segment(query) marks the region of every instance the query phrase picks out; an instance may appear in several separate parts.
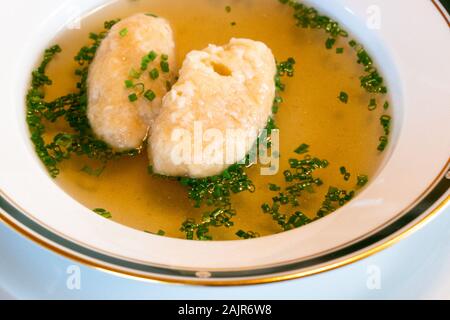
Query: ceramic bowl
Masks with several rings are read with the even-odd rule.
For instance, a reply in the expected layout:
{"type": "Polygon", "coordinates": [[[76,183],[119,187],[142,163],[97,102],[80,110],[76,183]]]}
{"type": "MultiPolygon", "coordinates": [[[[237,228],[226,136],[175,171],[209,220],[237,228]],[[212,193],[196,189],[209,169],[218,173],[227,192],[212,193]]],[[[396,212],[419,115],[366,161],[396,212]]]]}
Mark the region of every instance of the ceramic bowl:
{"type": "Polygon", "coordinates": [[[261,283],[295,278],[329,270],[363,258],[388,246],[426,223],[448,202],[450,181],[449,166],[450,138],[450,39],[449,18],[436,0],[393,1],[389,0],[311,0],[307,2],[338,21],[358,39],[374,57],[391,89],[396,123],[392,141],[384,164],[371,184],[349,204],[331,215],[300,229],[249,241],[199,242],[152,236],[101,218],[71,198],[52,181],[36,156],[30,141],[25,120],[24,96],[30,79],[29,74],[37,59],[55,36],[72,21],[74,6],[87,15],[108,3],[104,0],[52,0],[38,1],[16,0],[3,6],[0,22],[4,47],[0,53],[2,105],[0,112],[1,169],[0,194],[1,219],[15,229],[53,251],[89,265],[120,274],[146,279],[185,283],[220,285],[261,283]],[[379,28],[373,28],[367,19],[373,10],[379,10],[382,21],[379,28]]]}

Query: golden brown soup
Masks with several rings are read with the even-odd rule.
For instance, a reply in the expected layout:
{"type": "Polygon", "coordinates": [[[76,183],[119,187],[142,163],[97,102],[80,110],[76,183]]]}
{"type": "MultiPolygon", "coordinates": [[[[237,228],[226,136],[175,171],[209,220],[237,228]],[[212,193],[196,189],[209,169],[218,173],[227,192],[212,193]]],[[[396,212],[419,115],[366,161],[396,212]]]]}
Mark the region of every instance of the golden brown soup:
{"type": "MultiPolygon", "coordinates": [[[[325,185],[317,188],[317,192],[303,196],[300,209],[310,216],[314,217],[330,185],[347,189],[355,188],[357,174],[365,174],[372,178],[379,167],[383,157],[377,148],[382,130],[379,120],[382,110],[369,112],[367,106],[370,96],[360,86],[359,77],[362,73],[362,67],[356,63],[355,52],[346,49],[342,55],[325,48],[326,34],[320,30],[307,30],[296,27],[291,8],[280,4],[277,0],[192,0],[188,1],[170,0],[142,0],[138,1],[118,1],[96,11],[82,19],[80,29],[65,30],[54,42],[60,44],[64,51],[49,65],[48,73],[55,83],[47,89],[48,98],[52,99],[72,91],[77,80],[73,74],[76,67],[73,58],[81,46],[88,44],[88,33],[100,31],[104,21],[116,18],[123,18],[138,12],[150,12],[166,18],[171,22],[176,36],[178,60],[180,65],[188,51],[202,49],[211,43],[221,45],[227,43],[231,37],[240,37],[263,41],[272,49],[276,58],[280,61],[292,56],[297,60],[295,77],[284,79],[288,89],[283,95],[284,101],[276,118],[280,133],[282,167],[277,177],[260,176],[258,167],[250,169],[250,175],[256,186],[256,193],[243,193],[232,197],[238,214],[234,219],[234,228],[212,228],[211,232],[215,240],[237,239],[235,233],[239,230],[252,230],[264,236],[280,232],[280,228],[269,215],[262,214],[261,203],[272,201],[273,193],[268,190],[268,183],[277,183],[283,187],[283,170],[288,167],[288,158],[297,156],[293,151],[302,143],[310,144],[310,153],[331,163],[327,169],[318,171],[317,176],[323,179],[325,185]],[[343,165],[353,175],[347,183],[338,170],[343,165]],[[349,104],[343,104],[337,97],[342,90],[350,95],[349,104]],[[226,6],[231,6],[231,12],[227,12],[226,6]]],[[[156,232],[161,229],[165,231],[167,236],[183,238],[184,234],[179,230],[182,222],[191,217],[199,219],[205,210],[194,209],[187,197],[187,190],[177,182],[150,176],[147,172],[148,159],[145,154],[134,159],[123,159],[111,162],[99,177],[91,176],[80,170],[88,163],[85,159],[75,158],[62,164],[61,173],[56,182],[69,194],[88,208],[105,208],[112,213],[114,221],[142,231],[156,232]]]]}

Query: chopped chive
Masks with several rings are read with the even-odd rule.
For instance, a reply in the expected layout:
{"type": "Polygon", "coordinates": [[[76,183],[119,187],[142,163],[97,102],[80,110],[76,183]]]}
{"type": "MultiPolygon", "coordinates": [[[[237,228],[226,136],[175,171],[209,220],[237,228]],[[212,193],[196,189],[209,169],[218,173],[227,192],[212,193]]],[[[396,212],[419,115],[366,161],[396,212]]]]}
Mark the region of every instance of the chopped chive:
{"type": "Polygon", "coordinates": [[[263,212],[265,213],[269,213],[271,210],[271,208],[269,204],[266,203],[261,206],[263,212]]]}
{"type": "Polygon", "coordinates": [[[124,37],[128,34],[128,30],[129,29],[125,28],[119,31],[119,33],[120,37],[124,37]]]}
{"type": "Polygon", "coordinates": [[[158,55],[155,51],[151,51],[148,55],[148,57],[150,61],[151,62],[152,62],[156,59],[158,55]]]}
{"type": "Polygon", "coordinates": [[[345,182],[346,181],[350,181],[349,180],[351,176],[351,175],[344,166],[342,167],[340,167],[340,171],[341,175],[345,176],[344,177],[345,182]]]}
{"type": "Polygon", "coordinates": [[[370,99],[370,101],[368,107],[369,111],[374,111],[377,107],[377,103],[375,98],[374,98],[370,99]]]}
{"type": "Polygon", "coordinates": [[[105,209],[101,208],[97,208],[93,210],[94,212],[103,217],[107,219],[111,219],[112,218],[112,214],[108,211],[105,209]]]}
{"type": "Polygon", "coordinates": [[[133,93],[129,95],[128,98],[130,102],[134,102],[138,100],[138,98],[137,94],[133,93]]]}
{"type": "Polygon", "coordinates": [[[153,17],[159,17],[155,14],[151,13],[147,13],[144,15],[148,16],[153,17]]]}
{"type": "Polygon", "coordinates": [[[152,101],[156,98],[156,94],[151,90],[147,90],[144,94],[144,96],[147,100],[152,101]]]}
{"type": "Polygon", "coordinates": [[[336,39],[334,38],[328,38],[326,41],[325,45],[327,49],[332,49],[335,43],[336,43],[336,39]]]}
{"type": "Polygon", "coordinates": [[[150,62],[150,58],[148,56],[144,56],[142,59],[141,64],[141,70],[143,71],[147,70],[148,66],[148,65],[150,62]]]}
{"type": "Polygon", "coordinates": [[[142,71],[146,71],[148,67],[148,62],[146,61],[142,61],[141,65],[141,69],[142,71]]]}
{"type": "Polygon", "coordinates": [[[161,60],[166,61],[168,61],[169,56],[166,54],[162,54],[161,56],[161,60]]]}
{"type": "Polygon", "coordinates": [[[133,88],[134,86],[134,84],[132,80],[125,80],[125,87],[129,89],[129,88],[133,88]]]}
{"type": "Polygon", "coordinates": [[[274,104],[272,107],[272,112],[273,114],[277,114],[279,111],[279,106],[274,104]]]}
{"type": "Polygon", "coordinates": [[[103,166],[99,168],[95,169],[91,167],[86,165],[80,170],[83,172],[91,176],[100,177],[106,168],[106,165],[103,166]]]}
{"type": "Polygon", "coordinates": [[[380,123],[382,126],[384,130],[386,136],[388,136],[390,133],[391,120],[392,120],[391,116],[387,115],[384,115],[380,117],[380,123]]]}
{"type": "Polygon", "coordinates": [[[139,78],[141,75],[141,73],[136,70],[133,68],[132,68],[129,73],[129,75],[130,77],[135,79],[139,79],[139,78]]]}
{"type": "Polygon", "coordinates": [[[317,218],[321,218],[326,216],[337,210],[338,208],[344,206],[348,202],[353,199],[355,195],[355,191],[348,191],[336,188],[337,187],[330,187],[323,203],[322,206],[317,213],[317,218]]]}
{"type": "Polygon", "coordinates": [[[389,140],[387,136],[381,136],[379,140],[380,141],[379,145],[377,149],[379,150],[377,151],[383,152],[386,148],[389,142],[389,140]]]}
{"type": "Polygon", "coordinates": [[[308,152],[309,152],[309,148],[310,146],[306,144],[303,144],[299,146],[295,151],[295,153],[300,154],[304,154],[308,152]]]}
{"type": "Polygon", "coordinates": [[[357,186],[362,187],[363,187],[368,183],[369,179],[367,175],[358,175],[357,178],[357,186]]]}
{"type": "Polygon", "coordinates": [[[149,63],[154,61],[156,59],[157,55],[157,53],[153,51],[151,51],[151,52],[143,57],[142,56],[141,65],[141,70],[143,71],[147,70],[149,63]]]}
{"type": "Polygon", "coordinates": [[[390,105],[388,101],[386,101],[383,106],[384,110],[388,110],[390,105]]]}
{"type": "Polygon", "coordinates": [[[231,10],[231,6],[226,6],[225,9],[226,12],[229,13],[230,13],[232,9],[231,10]]]}
{"type": "Polygon", "coordinates": [[[150,76],[151,79],[154,80],[158,79],[159,75],[159,71],[155,68],[153,69],[149,72],[150,76]]]}
{"type": "Polygon", "coordinates": [[[247,232],[243,231],[244,230],[239,230],[236,234],[239,238],[247,240],[250,239],[259,238],[260,236],[260,234],[256,232],[251,231],[247,232]]]}
{"type": "Polygon", "coordinates": [[[277,185],[272,183],[270,183],[269,186],[269,190],[272,191],[280,191],[281,189],[282,188],[277,185]]]}
{"type": "Polygon", "coordinates": [[[161,69],[163,73],[168,73],[170,70],[169,64],[166,60],[162,60],[160,64],[161,69]]]}
{"type": "Polygon", "coordinates": [[[160,230],[156,233],[146,230],[144,230],[144,232],[149,234],[161,236],[165,236],[166,232],[162,230],[160,230]]]}
{"type": "Polygon", "coordinates": [[[344,53],[344,48],[337,48],[336,51],[337,54],[341,54],[344,53]]]}
{"type": "Polygon", "coordinates": [[[340,97],[338,97],[341,102],[347,104],[349,100],[349,97],[347,93],[342,91],[342,93],[341,91],[339,96],[340,97]]]}

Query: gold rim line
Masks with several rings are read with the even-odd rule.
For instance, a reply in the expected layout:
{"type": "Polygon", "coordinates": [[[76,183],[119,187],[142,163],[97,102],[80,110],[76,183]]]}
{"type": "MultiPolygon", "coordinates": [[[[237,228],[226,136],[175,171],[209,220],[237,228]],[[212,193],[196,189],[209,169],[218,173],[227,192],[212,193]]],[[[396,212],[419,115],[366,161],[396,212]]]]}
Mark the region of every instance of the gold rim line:
{"type": "Polygon", "coordinates": [[[444,19],[449,27],[450,27],[450,21],[449,19],[450,13],[446,13],[442,8],[440,4],[435,1],[437,0],[431,0],[432,2],[444,19]]]}
{"type": "MultiPolygon", "coordinates": [[[[199,279],[171,278],[154,275],[146,275],[116,268],[97,262],[93,259],[88,259],[76,254],[72,253],[70,249],[63,250],[56,245],[51,243],[51,240],[37,236],[30,232],[14,219],[8,219],[6,214],[0,209],[0,220],[25,237],[52,252],[89,267],[124,278],[154,283],[205,286],[237,286],[264,284],[297,279],[322,273],[340,268],[364,259],[373,255],[390,247],[414,233],[423,227],[439,214],[444,207],[450,202],[450,195],[448,195],[433,209],[419,220],[406,226],[406,229],[395,235],[391,239],[386,241],[366,250],[362,249],[360,253],[336,262],[323,266],[295,273],[268,277],[264,278],[229,280],[213,280],[211,281],[199,279]]],[[[430,0],[434,5],[449,26],[450,22],[449,18],[442,10],[436,0],[430,0]]],[[[448,162],[441,173],[424,193],[426,195],[439,178],[447,169],[448,162]]]]}

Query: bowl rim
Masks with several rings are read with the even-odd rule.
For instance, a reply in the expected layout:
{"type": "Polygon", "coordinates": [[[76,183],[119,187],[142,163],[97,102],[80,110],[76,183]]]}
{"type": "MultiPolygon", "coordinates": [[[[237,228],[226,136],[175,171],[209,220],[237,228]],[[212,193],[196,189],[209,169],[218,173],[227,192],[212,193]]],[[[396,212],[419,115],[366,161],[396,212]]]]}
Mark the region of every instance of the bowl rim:
{"type": "MultiPolygon", "coordinates": [[[[299,272],[281,272],[268,271],[266,276],[255,278],[242,279],[238,276],[232,276],[236,280],[226,280],[231,276],[227,275],[222,279],[219,273],[207,274],[200,274],[194,271],[189,275],[186,270],[177,276],[166,277],[148,273],[138,273],[126,268],[116,268],[117,261],[113,263],[99,260],[98,258],[78,253],[91,249],[84,248],[73,242],[71,244],[86,250],[74,250],[63,243],[71,241],[61,237],[62,242],[49,240],[49,237],[43,235],[51,232],[23,214],[23,210],[10,199],[0,189],[0,219],[8,225],[25,236],[52,251],[83,264],[116,274],[140,279],[173,283],[209,285],[241,285],[267,283],[303,277],[334,269],[360,260],[376,253],[394,244],[422,227],[440,212],[450,201],[450,196],[445,196],[450,187],[450,179],[449,175],[450,163],[449,161],[439,175],[429,187],[413,205],[397,216],[399,218],[392,222],[386,227],[369,236],[373,242],[369,245],[365,242],[363,248],[354,248],[352,257],[345,254],[341,257],[335,257],[324,264],[317,264],[312,269],[299,272]],[[381,241],[377,240],[380,234],[384,234],[381,241]]],[[[450,21],[436,1],[431,1],[450,27],[450,21]]],[[[369,241],[365,237],[360,242],[369,241]]],[[[152,267],[146,265],[142,265],[147,269],[152,267]]],[[[57,234],[53,234],[56,238],[60,238],[57,234]]],[[[109,258],[117,260],[114,256],[109,258]]],[[[131,262],[123,260],[128,264],[131,262]]],[[[344,247],[344,251],[349,249],[344,247]]]]}
{"type": "MultiPolygon", "coordinates": [[[[43,233],[52,233],[24,215],[18,207],[0,191],[0,220],[30,240],[53,252],[87,266],[91,267],[120,276],[141,280],[164,283],[172,283],[188,285],[217,286],[230,286],[263,284],[284,281],[301,278],[330,271],[357,262],[392,246],[422,228],[447,207],[450,202],[450,160],[439,176],[430,187],[412,207],[401,214],[400,218],[373,234],[334,253],[324,265],[319,265],[311,269],[298,272],[289,272],[281,274],[272,268],[267,270],[262,277],[249,278],[256,275],[242,275],[242,271],[218,273],[214,271],[214,276],[209,272],[201,272],[182,270],[166,270],[176,273],[170,277],[160,276],[156,273],[143,273],[133,272],[133,269],[126,269],[117,267],[121,262],[124,266],[131,262],[102,254],[103,260],[93,257],[99,253],[83,247],[73,242],[68,245],[69,241],[55,234],[51,234],[52,239],[56,239],[60,241],[50,241],[48,235],[43,238],[43,233]],[[11,219],[1,211],[5,211],[14,216],[18,216],[17,220],[11,219]],[[90,251],[92,256],[85,254],[81,255],[76,252],[90,251]],[[347,251],[358,252],[353,255],[347,251]],[[32,233],[27,228],[33,229],[32,233]],[[429,213],[423,215],[424,211],[429,213]],[[109,264],[106,260],[110,260],[109,264]]],[[[290,270],[299,270],[298,266],[284,265],[280,267],[290,270]]],[[[142,269],[156,268],[141,264],[142,269]]]]}

